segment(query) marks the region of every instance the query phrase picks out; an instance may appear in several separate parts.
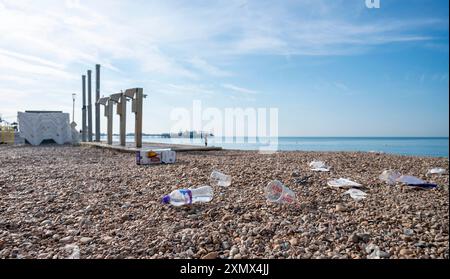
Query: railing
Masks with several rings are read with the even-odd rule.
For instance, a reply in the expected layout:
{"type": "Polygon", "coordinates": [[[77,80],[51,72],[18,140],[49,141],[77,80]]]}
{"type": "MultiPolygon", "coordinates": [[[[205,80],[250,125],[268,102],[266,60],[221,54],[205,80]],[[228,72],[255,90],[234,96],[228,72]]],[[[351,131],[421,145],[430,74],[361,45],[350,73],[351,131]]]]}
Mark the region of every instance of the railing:
{"type": "Polygon", "coordinates": [[[0,144],[14,144],[15,138],[15,130],[13,127],[5,126],[0,126],[0,144]]]}

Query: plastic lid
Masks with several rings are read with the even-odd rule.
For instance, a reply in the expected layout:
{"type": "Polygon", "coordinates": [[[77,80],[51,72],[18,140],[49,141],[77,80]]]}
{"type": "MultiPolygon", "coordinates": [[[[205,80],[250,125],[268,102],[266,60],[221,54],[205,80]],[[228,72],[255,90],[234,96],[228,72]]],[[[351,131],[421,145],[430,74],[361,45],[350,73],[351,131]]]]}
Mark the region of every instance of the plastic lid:
{"type": "Polygon", "coordinates": [[[168,195],[164,196],[161,203],[164,204],[169,204],[170,202],[170,197],[171,196],[168,195]]]}

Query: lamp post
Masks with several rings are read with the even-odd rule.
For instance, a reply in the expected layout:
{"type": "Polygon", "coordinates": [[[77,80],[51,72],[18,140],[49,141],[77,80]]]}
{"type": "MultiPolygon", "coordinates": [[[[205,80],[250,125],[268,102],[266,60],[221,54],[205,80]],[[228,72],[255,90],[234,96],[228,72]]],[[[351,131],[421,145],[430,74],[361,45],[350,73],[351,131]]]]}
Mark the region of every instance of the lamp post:
{"type": "Polygon", "coordinates": [[[75,100],[76,94],[74,93],[72,94],[73,106],[73,115],[72,113],[73,122],[76,122],[74,121],[75,115],[75,100]]]}

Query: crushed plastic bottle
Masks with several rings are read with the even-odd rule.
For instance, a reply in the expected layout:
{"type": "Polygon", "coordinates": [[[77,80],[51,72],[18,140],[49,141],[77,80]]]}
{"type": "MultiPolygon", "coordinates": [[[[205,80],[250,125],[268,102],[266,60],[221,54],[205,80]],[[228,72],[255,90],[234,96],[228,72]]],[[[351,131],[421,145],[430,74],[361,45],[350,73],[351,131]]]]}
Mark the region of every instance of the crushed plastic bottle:
{"type": "Polygon", "coordinates": [[[216,170],[211,173],[210,178],[211,184],[215,186],[225,187],[229,187],[231,184],[232,179],[230,175],[226,175],[216,170]]]}
{"type": "Polygon", "coordinates": [[[428,174],[435,174],[442,175],[446,173],[446,169],[442,168],[434,168],[430,169],[427,173],[428,174]]]}
{"type": "Polygon", "coordinates": [[[349,194],[351,198],[352,198],[357,201],[359,201],[366,198],[367,194],[364,192],[358,189],[354,189],[352,188],[345,192],[344,194],[349,194]]]}
{"type": "Polygon", "coordinates": [[[413,188],[426,190],[433,189],[438,187],[438,185],[433,183],[429,183],[423,180],[413,176],[405,175],[401,175],[397,180],[397,182],[402,183],[413,188]]]}
{"type": "Polygon", "coordinates": [[[403,175],[398,178],[397,179],[396,181],[404,184],[411,185],[419,185],[426,184],[427,182],[423,180],[413,176],[405,175],[403,175]]]}
{"type": "Polygon", "coordinates": [[[386,183],[390,185],[394,185],[399,177],[401,177],[401,175],[399,172],[391,170],[385,170],[379,177],[379,179],[386,183]]]}
{"type": "Polygon", "coordinates": [[[328,186],[336,188],[358,188],[363,186],[360,184],[345,178],[340,178],[338,179],[334,179],[327,182],[328,186]]]}
{"type": "Polygon", "coordinates": [[[201,203],[210,202],[213,198],[213,191],[212,187],[208,186],[203,186],[196,189],[182,189],[176,190],[172,192],[168,195],[164,196],[162,200],[162,204],[170,204],[174,206],[178,206],[189,205],[195,203],[201,203]]]}
{"type": "Polygon", "coordinates": [[[295,201],[295,197],[296,197],[295,193],[284,185],[284,184],[277,180],[275,180],[270,182],[267,186],[265,191],[266,193],[266,197],[268,201],[276,203],[292,203],[295,201]]]}
{"type": "Polygon", "coordinates": [[[330,169],[330,167],[326,165],[323,161],[313,161],[309,163],[309,167],[310,166],[312,171],[323,172],[328,172],[330,169]]]}

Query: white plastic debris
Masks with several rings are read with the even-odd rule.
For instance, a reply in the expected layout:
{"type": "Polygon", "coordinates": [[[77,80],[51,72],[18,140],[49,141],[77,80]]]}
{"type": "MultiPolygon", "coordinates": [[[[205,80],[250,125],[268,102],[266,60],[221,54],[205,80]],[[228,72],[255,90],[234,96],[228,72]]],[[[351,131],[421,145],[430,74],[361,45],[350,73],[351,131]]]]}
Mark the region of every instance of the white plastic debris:
{"type": "Polygon", "coordinates": [[[430,169],[427,173],[428,174],[437,174],[441,175],[446,173],[446,169],[442,168],[434,168],[430,169]]]}
{"type": "MultiPolygon", "coordinates": [[[[410,188],[427,189],[432,189],[437,187],[437,185],[433,183],[430,183],[416,177],[408,175],[402,175],[398,172],[391,170],[386,170],[379,176],[380,180],[381,180],[388,184],[393,185],[397,183],[405,184],[406,185],[412,187],[410,188]]],[[[436,168],[435,172],[439,171],[436,168]]]]}
{"type": "Polygon", "coordinates": [[[367,259],[376,259],[389,258],[390,256],[391,255],[387,252],[382,251],[379,246],[373,244],[369,244],[365,249],[367,254],[368,254],[367,259]]]}
{"type": "Polygon", "coordinates": [[[326,165],[323,161],[313,161],[308,165],[310,166],[312,171],[323,172],[328,172],[330,169],[330,167],[326,165]]]}
{"type": "Polygon", "coordinates": [[[414,176],[403,175],[397,179],[397,182],[402,183],[412,188],[418,189],[427,190],[433,189],[438,187],[438,185],[436,184],[427,182],[414,176]]]}
{"type": "Polygon", "coordinates": [[[367,194],[364,192],[358,189],[350,189],[343,194],[349,194],[354,200],[359,201],[366,198],[367,194]]]}
{"type": "Polygon", "coordinates": [[[362,185],[348,179],[342,178],[338,178],[340,179],[336,179],[328,181],[328,186],[338,188],[351,188],[355,187],[356,188],[362,187],[362,185]]]}
{"type": "Polygon", "coordinates": [[[210,178],[211,184],[215,186],[225,187],[229,187],[231,185],[232,181],[232,177],[221,172],[215,170],[211,173],[210,178]]]}
{"type": "Polygon", "coordinates": [[[400,173],[392,170],[385,170],[379,177],[379,179],[388,184],[393,185],[397,182],[396,181],[401,175],[400,173]]]}
{"type": "Polygon", "coordinates": [[[71,253],[72,254],[68,256],[67,259],[80,259],[80,251],[79,246],[78,246],[74,244],[69,244],[64,247],[66,251],[71,253]]]}
{"type": "Polygon", "coordinates": [[[427,182],[423,180],[413,176],[405,175],[403,175],[401,176],[395,181],[409,185],[416,185],[427,184],[427,182]]]}

